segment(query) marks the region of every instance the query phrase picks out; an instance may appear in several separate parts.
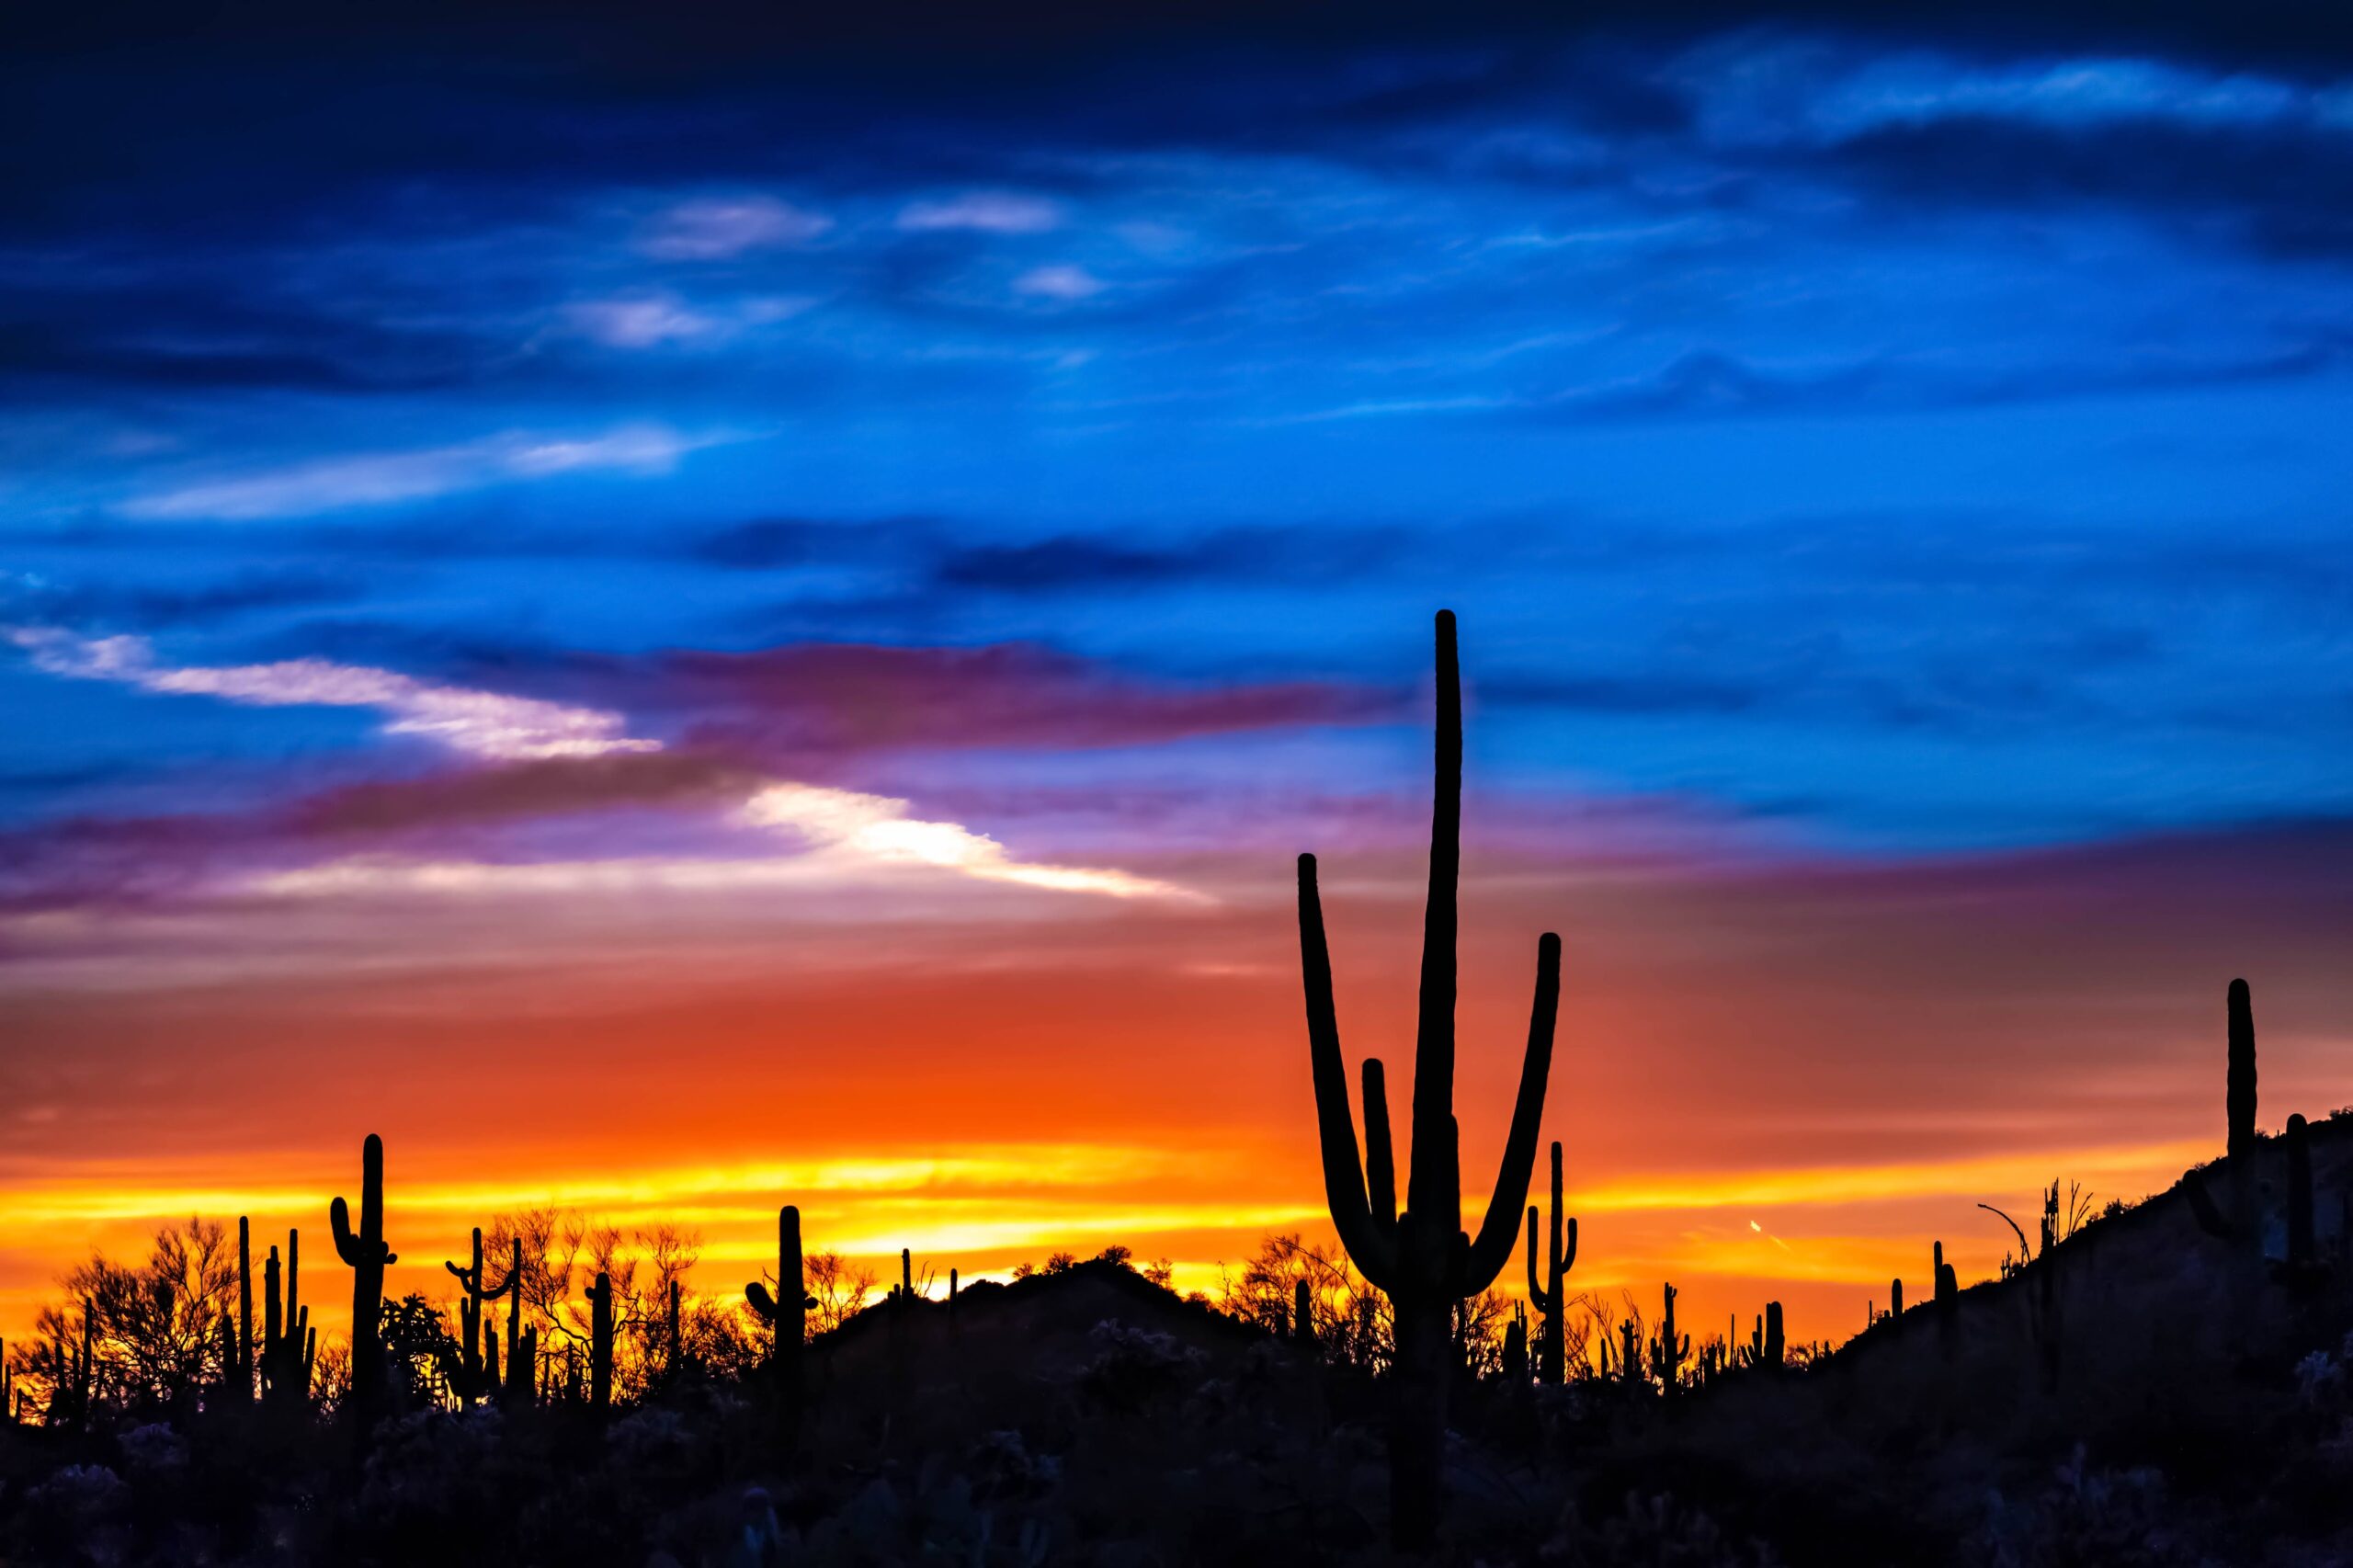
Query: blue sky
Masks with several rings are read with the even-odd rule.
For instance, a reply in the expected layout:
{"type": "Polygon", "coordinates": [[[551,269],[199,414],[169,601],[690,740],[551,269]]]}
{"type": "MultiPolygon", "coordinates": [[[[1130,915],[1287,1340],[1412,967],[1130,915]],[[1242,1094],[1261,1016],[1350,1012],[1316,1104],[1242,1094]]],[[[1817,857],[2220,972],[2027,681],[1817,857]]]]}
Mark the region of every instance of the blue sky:
{"type": "MultiPolygon", "coordinates": [[[[21,210],[0,245],[0,618],[23,636],[137,637],[158,666],[233,667],[305,658],[688,724],[612,673],[676,657],[835,644],[949,653],[1015,645],[1107,689],[1201,694],[1306,682],[1355,697],[1218,735],[1034,734],[841,773],[917,799],[990,779],[1001,824],[1040,790],[1174,780],[1207,798],[1283,770],[1340,767],[1370,790],[1411,784],[1401,729],[1433,605],[1455,605],[1478,642],[1481,766],[1534,812],[1586,798],[1655,798],[1810,851],[1898,856],[2333,817],[2352,807],[2353,625],[2344,501],[2353,469],[2353,69],[2319,22],[2299,49],[2224,27],[2135,33],[2060,12],[2067,26],[2006,33],[1809,13],[1560,32],[1499,15],[1452,32],[1317,37],[1206,23],[1051,49],[1016,26],[991,67],[962,74],[941,49],[703,51],[643,74],[517,21],[483,40],[327,35],[262,49],[230,28],[177,51],[29,50],[9,119],[57,156],[8,171],[21,210]]],[[[23,650],[1,662],[0,806],[22,862],[59,821],[224,811],[428,767],[362,710],[201,699],[60,674],[23,650]]]]}

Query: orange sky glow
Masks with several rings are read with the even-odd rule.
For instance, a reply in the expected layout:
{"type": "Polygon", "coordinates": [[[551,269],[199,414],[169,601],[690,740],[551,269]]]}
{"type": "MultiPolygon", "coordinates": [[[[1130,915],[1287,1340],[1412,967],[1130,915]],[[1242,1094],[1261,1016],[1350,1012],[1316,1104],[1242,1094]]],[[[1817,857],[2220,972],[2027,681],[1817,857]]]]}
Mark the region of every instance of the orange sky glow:
{"type": "MultiPolygon", "coordinates": [[[[326,1199],[355,1191],[361,1135],[386,1138],[393,1289],[443,1296],[468,1228],[503,1210],[552,1201],[628,1226],[666,1218],[701,1235],[694,1289],[732,1299],[772,1255],[775,1206],[798,1203],[809,1244],[882,1266],[900,1248],[971,1278],[1120,1242],[1206,1290],[1272,1232],[1324,1234],[1286,860],[1189,858],[1134,869],[1204,896],[1130,903],[1020,887],[858,907],[600,905],[592,923],[541,907],[375,904],[325,947],[312,917],[263,906],[218,915],[239,960],[179,968],[202,934],[161,937],[102,983],[62,962],[9,999],[8,1142],[0,1152],[0,1334],[22,1335],[59,1272],[94,1247],[135,1256],[158,1223],[194,1212],[314,1236],[310,1293],[339,1328],[345,1277],[327,1246],[326,1199]],[[477,951],[477,921],[505,933],[493,957],[477,951]]],[[[1993,1273],[2011,1237],[1981,1200],[2025,1217],[2052,1177],[2127,1199],[2163,1188],[2220,1142],[2222,987],[2241,970],[2256,983],[2267,1127],[2343,1099],[2352,986],[2325,913],[2336,905],[2296,844],[2175,842],[1905,868],[1673,868],[1473,854],[1466,864],[1458,1088],[1467,1186],[1488,1182],[1509,1106],[1537,930],[1561,929],[1568,953],[1545,1136],[1565,1142],[1569,1204],[1583,1232],[1572,1288],[1631,1292],[1649,1309],[1668,1279],[1702,1333],[1780,1299],[1794,1338],[1845,1338],[1899,1276],[1916,1301],[1938,1238],[1967,1280],[1993,1273]]],[[[1376,847],[1334,858],[1327,885],[1345,1049],[1409,1072],[1419,855],[1376,847]]]]}

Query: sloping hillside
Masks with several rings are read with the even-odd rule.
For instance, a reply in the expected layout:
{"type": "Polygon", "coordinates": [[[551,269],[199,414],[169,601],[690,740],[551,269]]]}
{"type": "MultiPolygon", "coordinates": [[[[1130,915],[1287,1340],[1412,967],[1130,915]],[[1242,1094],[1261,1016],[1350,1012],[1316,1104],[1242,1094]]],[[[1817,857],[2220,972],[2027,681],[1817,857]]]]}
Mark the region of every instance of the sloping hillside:
{"type": "MultiPolygon", "coordinates": [[[[1949,1312],[1930,1301],[1876,1326],[1810,1372],[1726,1380],[1675,1419],[1625,1434],[1628,1449],[1608,1470],[1646,1457],[1673,1470],[1690,1463],[1735,1494],[1837,1500],[1833,1509],[1926,1527],[1888,1547],[1888,1560],[1941,1561],[2006,1507],[2146,1513],[2177,1520],[2186,1561],[2199,1560],[2187,1540],[2235,1541],[2234,1561],[2353,1561],[2345,1484],[2353,1481],[2353,1428],[2346,1426],[2344,1345],[2353,1321],[2346,1219],[2353,1196],[2353,1119],[2312,1127],[2309,1142],[2318,1267],[2294,1275],[2285,1267],[2288,1162],[2284,1138],[2261,1139],[2254,1153],[2255,1187],[2265,1244],[2260,1258],[2201,1229],[2184,1185],[2084,1229],[2009,1278],[1962,1289],[1949,1312]]],[[[2221,1161],[2190,1175],[2219,1199],[2229,1172],[2221,1161]]],[[[2083,1528],[2130,1533],[2139,1526],[2109,1518],[2083,1528]]]]}

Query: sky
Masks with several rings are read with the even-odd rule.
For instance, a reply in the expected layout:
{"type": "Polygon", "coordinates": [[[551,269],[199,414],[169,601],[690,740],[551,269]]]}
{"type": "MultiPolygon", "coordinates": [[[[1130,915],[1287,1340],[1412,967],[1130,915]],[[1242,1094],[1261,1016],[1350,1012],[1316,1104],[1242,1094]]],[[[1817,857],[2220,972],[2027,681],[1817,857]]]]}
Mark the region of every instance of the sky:
{"type": "Polygon", "coordinates": [[[799,1202],[811,1247],[986,1272],[1117,1241],[1207,1287],[1271,1232],[1321,1233],[1291,857],[1322,858],[1347,1051],[1407,1073],[1428,791],[1431,612],[1460,613],[1469,712],[1459,1106],[1474,1214],[1506,1121],[1540,931],[1566,944],[1549,1110],[1583,1238],[1572,1288],[1681,1292],[1688,1322],[1788,1303],[1793,1336],[1843,1338],[1899,1275],[1922,1297],[1933,1238],[1977,1278],[2052,1178],[2131,1199],[2220,1151],[2224,986],[2254,983],[2268,1126],[2353,1100],[2353,28],[2321,6],[2011,6],[1456,7],[860,7],[856,17],[719,10],[655,28],[614,8],[210,9],[165,19],[14,17],[0,72],[0,1334],[17,1335],[65,1265],[194,1210],[319,1231],[369,1131],[386,1137],[397,1288],[433,1289],[472,1222],[532,1202],[700,1231],[699,1290],[731,1294],[772,1250],[775,1205],[799,1202]]]}

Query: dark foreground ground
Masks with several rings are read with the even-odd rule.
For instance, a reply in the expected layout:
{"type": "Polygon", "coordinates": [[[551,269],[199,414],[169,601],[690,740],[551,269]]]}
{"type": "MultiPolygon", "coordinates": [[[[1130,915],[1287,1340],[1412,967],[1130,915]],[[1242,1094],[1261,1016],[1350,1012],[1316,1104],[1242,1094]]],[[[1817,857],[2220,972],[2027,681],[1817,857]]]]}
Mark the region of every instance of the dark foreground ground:
{"type": "MultiPolygon", "coordinates": [[[[589,1565],[1349,1563],[1384,1561],[1384,1460],[1376,1379],[1176,1296],[1117,1264],[1095,1263],[901,1311],[878,1307],[818,1344],[811,1410],[790,1451],[765,1387],[687,1375],[601,1423],[567,1405],[414,1411],[389,1420],[363,1457],[339,1420],[243,1408],[167,1421],[125,1417],[78,1430],[0,1428],[0,1548],[12,1563],[495,1563],[589,1565]]],[[[2353,1181],[2353,1121],[2312,1130],[2316,1264],[2292,1272],[2205,1233],[2180,1188],[2085,1228],[2013,1278],[1964,1290],[1949,1312],[1921,1304],[1811,1367],[1741,1371],[1677,1394],[1592,1381],[1552,1389],[1467,1378],[1457,1392],[1448,1562],[1590,1564],[2315,1564],[2353,1562],[2353,1282],[2345,1221],[2353,1181]]],[[[2272,1139],[2257,1158],[2268,1252],[2284,1249],[2284,1152],[2272,1139]]]]}

